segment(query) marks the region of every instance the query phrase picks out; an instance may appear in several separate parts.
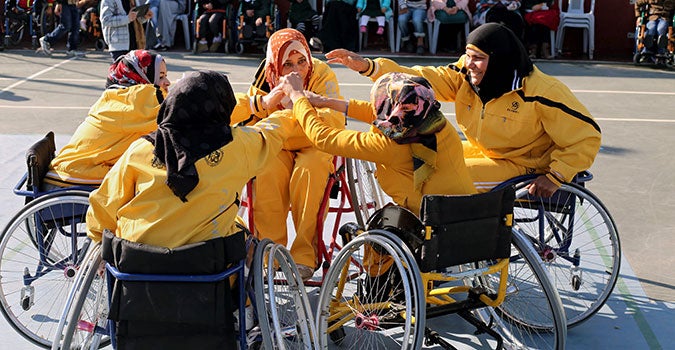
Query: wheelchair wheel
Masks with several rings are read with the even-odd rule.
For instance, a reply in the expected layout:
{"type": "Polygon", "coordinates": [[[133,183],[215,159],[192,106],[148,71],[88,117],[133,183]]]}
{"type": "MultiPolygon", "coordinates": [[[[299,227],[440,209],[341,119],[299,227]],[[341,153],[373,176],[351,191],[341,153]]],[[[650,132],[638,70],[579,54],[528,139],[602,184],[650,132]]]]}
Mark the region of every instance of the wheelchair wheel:
{"type": "Polygon", "coordinates": [[[44,36],[50,33],[58,26],[59,22],[59,18],[54,13],[52,8],[48,6],[43,6],[42,10],[41,10],[39,22],[40,36],[44,36]]]}
{"type": "Polygon", "coordinates": [[[101,273],[105,270],[100,270],[101,262],[100,244],[96,244],[89,252],[82,265],[64,308],[57,330],[56,338],[51,349],[96,349],[100,347],[107,346],[110,342],[107,325],[108,306],[106,277],[101,273]]]}
{"type": "Polygon", "coordinates": [[[264,348],[277,349],[295,349],[316,348],[314,337],[314,323],[310,305],[300,276],[295,264],[286,248],[273,242],[267,238],[259,243],[254,260],[254,278],[256,310],[259,316],[259,324],[263,338],[264,348]]]}
{"type": "Polygon", "coordinates": [[[421,278],[418,267],[411,253],[398,238],[382,230],[373,230],[360,235],[345,245],[336,256],[327,273],[320,292],[317,314],[317,329],[319,348],[327,349],[329,340],[343,347],[365,346],[369,349],[420,349],[424,338],[425,314],[425,304],[421,278]]]}
{"type": "Polygon", "coordinates": [[[617,229],[611,216],[602,203],[587,189],[575,184],[565,184],[549,199],[530,196],[525,188],[526,182],[517,186],[514,214],[515,225],[529,237],[536,250],[546,265],[561,298],[565,310],[568,326],[573,327],[582,323],[592,316],[603,306],[613,290],[619,275],[621,255],[620,242],[617,229]]]}
{"type": "MultiPolygon", "coordinates": [[[[567,331],[565,314],[557,291],[546,268],[524,233],[514,227],[512,242],[512,255],[519,258],[509,264],[507,287],[507,293],[504,302],[496,308],[488,307],[474,310],[474,314],[502,337],[505,348],[550,349],[564,349],[567,331]]],[[[495,275],[479,278],[480,283],[487,283],[488,288],[495,289],[500,280],[495,275]]]]}
{"type": "Polygon", "coordinates": [[[9,19],[9,29],[6,35],[6,43],[5,41],[6,47],[10,45],[15,46],[20,44],[23,38],[24,33],[25,25],[24,21],[20,19],[9,19]]]}
{"type": "Polygon", "coordinates": [[[347,176],[352,202],[357,222],[360,227],[364,228],[368,220],[373,213],[383,207],[388,198],[379,185],[375,177],[375,164],[367,161],[349,158],[346,163],[347,176]]]}
{"type": "Polygon", "coordinates": [[[51,347],[57,324],[53,321],[59,319],[61,306],[66,298],[91,241],[87,238],[84,217],[89,203],[88,199],[89,193],[84,191],[66,190],[47,194],[32,201],[24,207],[10,220],[0,237],[0,309],[12,327],[28,340],[42,347],[51,347]]]}

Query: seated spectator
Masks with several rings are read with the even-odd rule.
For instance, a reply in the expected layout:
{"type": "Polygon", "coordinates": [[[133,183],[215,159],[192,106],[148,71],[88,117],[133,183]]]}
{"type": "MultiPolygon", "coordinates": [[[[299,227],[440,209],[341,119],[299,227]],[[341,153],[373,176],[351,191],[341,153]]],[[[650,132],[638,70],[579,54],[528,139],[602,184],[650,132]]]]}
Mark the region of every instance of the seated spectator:
{"type": "Polygon", "coordinates": [[[384,29],[385,21],[389,19],[393,16],[393,11],[391,7],[391,0],[357,0],[356,8],[360,18],[359,21],[359,29],[361,33],[365,33],[367,30],[368,23],[371,17],[375,17],[378,27],[376,34],[379,35],[384,35],[384,29]]]}
{"type": "MultiPolygon", "coordinates": [[[[472,19],[472,15],[468,5],[468,0],[432,0],[427,13],[428,19],[431,22],[438,21],[442,24],[464,24],[467,22],[471,23],[472,19]]],[[[460,47],[462,45],[459,41],[456,46],[460,47]]]]}
{"type": "Polygon", "coordinates": [[[518,10],[521,6],[521,1],[517,0],[480,0],[476,6],[476,10],[473,16],[473,23],[475,27],[479,26],[486,23],[501,23],[505,25],[514,32],[519,39],[523,42],[524,22],[518,10]]]}
{"type": "Polygon", "coordinates": [[[288,17],[292,27],[302,33],[311,48],[316,50],[321,51],[322,47],[320,47],[320,41],[317,37],[321,18],[317,13],[316,10],[312,8],[308,0],[289,0],[290,2],[288,17]]]}
{"type": "Polygon", "coordinates": [[[157,114],[170,84],[167,74],[167,67],[163,56],[144,50],[134,50],[119,58],[110,66],[105,90],[99,99],[90,109],[88,115],[76,130],[68,144],[64,146],[53,160],[44,180],[46,188],[54,188],[76,186],[98,186],[110,169],[133,141],[157,129],[157,114]]]}
{"type": "Polygon", "coordinates": [[[641,53],[653,53],[663,54],[666,52],[668,41],[667,33],[668,27],[673,25],[675,8],[675,1],[671,0],[637,0],[634,5],[635,7],[635,14],[638,19],[638,26],[641,17],[640,10],[642,6],[648,5],[647,10],[647,22],[645,26],[645,33],[642,40],[644,45],[641,53]]]}
{"type": "Polygon", "coordinates": [[[87,219],[87,233],[95,242],[100,241],[104,230],[108,229],[116,236],[130,241],[171,248],[231,235],[239,231],[237,215],[240,191],[248,181],[263,169],[269,159],[275,157],[281,149],[284,133],[293,122],[288,117],[271,117],[253,127],[230,127],[230,115],[236,102],[230,83],[225,75],[212,71],[188,72],[168,94],[158,115],[158,129],[152,133],[135,140],[108,173],[100,187],[91,193],[87,219]]]}
{"type": "Polygon", "coordinates": [[[424,54],[424,43],[425,33],[424,28],[427,15],[427,9],[426,0],[399,0],[398,22],[398,26],[401,33],[401,46],[405,48],[407,52],[415,52],[419,55],[424,54]],[[413,34],[416,39],[416,43],[414,46],[410,36],[410,31],[408,25],[411,20],[414,29],[413,34]]]}
{"type": "Polygon", "coordinates": [[[556,31],[560,22],[560,12],[554,0],[545,1],[539,0],[524,0],[521,9],[524,14],[525,25],[524,38],[527,45],[530,58],[541,58],[550,59],[550,31],[556,31]]]}
{"type": "Polygon", "coordinates": [[[240,16],[243,16],[244,23],[239,25],[246,25],[255,28],[252,35],[260,38],[265,37],[267,33],[266,22],[268,16],[271,16],[270,9],[270,0],[242,0],[241,5],[241,11],[240,16]]]}
{"type": "Polygon", "coordinates": [[[201,53],[206,51],[217,52],[220,47],[223,40],[223,19],[225,16],[225,10],[230,0],[198,0],[199,9],[198,26],[199,31],[198,36],[200,39],[197,45],[197,52],[201,53]],[[208,38],[211,37],[211,46],[208,45],[208,38]]]}
{"type": "Polygon", "coordinates": [[[160,51],[165,51],[174,46],[174,42],[176,30],[176,17],[187,12],[188,0],[160,0],[157,16],[157,27],[156,31],[157,35],[157,42],[153,49],[160,51]]]}
{"type": "Polygon", "coordinates": [[[146,45],[144,29],[142,23],[146,21],[154,16],[153,12],[148,11],[143,18],[137,18],[137,11],[131,11],[135,6],[134,0],[102,0],[100,18],[103,35],[105,41],[108,46],[108,50],[114,63],[120,56],[127,54],[130,50],[144,49],[146,45]]]}

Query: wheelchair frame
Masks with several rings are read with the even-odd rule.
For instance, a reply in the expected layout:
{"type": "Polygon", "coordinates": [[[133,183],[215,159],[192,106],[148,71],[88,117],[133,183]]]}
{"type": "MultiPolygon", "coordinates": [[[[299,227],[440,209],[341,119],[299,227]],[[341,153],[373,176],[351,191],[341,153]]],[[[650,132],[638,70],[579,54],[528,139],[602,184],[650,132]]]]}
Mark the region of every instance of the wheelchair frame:
{"type": "MultiPolygon", "coordinates": [[[[219,273],[206,275],[168,275],[123,273],[105,261],[105,280],[98,271],[102,261],[99,244],[94,245],[88,254],[65,304],[58,326],[57,339],[52,345],[52,349],[68,349],[77,343],[80,348],[94,349],[104,345],[106,340],[114,339],[115,329],[114,322],[107,319],[108,315],[108,300],[111,294],[110,288],[101,288],[104,284],[111,285],[112,278],[127,281],[162,282],[187,282],[200,283],[221,281],[236,274],[239,288],[238,323],[237,330],[239,349],[258,348],[262,345],[266,348],[277,348],[272,345],[287,342],[313,345],[315,331],[307,297],[303,289],[299,288],[302,284],[299,273],[288,252],[285,248],[268,240],[259,242],[249,234],[246,243],[248,252],[255,250],[251,263],[251,256],[245,257],[233,266],[219,273]],[[254,321],[258,321],[259,329],[247,324],[247,296],[255,308],[254,321]],[[281,304],[270,303],[271,300],[279,300],[278,296],[285,300],[286,311],[296,312],[295,317],[291,317],[286,313],[283,318],[278,312],[281,304]],[[283,289],[278,289],[279,284],[271,282],[279,276],[290,282],[283,289]],[[91,301],[92,309],[84,309],[86,301],[91,301]],[[278,265],[278,271],[270,273],[278,265]],[[92,291],[96,297],[92,300],[92,291]],[[98,279],[98,284],[93,284],[98,279]]],[[[113,342],[113,349],[117,345],[113,342]]]]}
{"type": "Polygon", "coordinates": [[[268,39],[272,34],[281,28],[281,20],[279,10],[275,0],[270,2],[270,15],[266,17],[265,22],[266,33],[265,36],[257,36],[255,35],[251,38],[244,38],[243,29],[248,26],[245,22],[244,14],[242,12],[242,3],[239,4],[236,19],[237,17],[236,28],[236,36],[237,40],[235,44],[235,53],[240,55],[244,53],[245,49],[245,45],[252,45],[261,47],[263,54],[266,54],[268,39]]]}
{"type": "MultiPolygon", "coordinates": [[[[619,276],[621,259],[620,241],[617,228],[609,212],[598,198],[584,186],[593,178],[591,172],[586,171],[578,173],[571,183],[566,183],[550,198],[533,197],[524,189],[539,175],[525,175],[508,180],[493,189],[498,190],[506,186],[516,186],[517,196],[514,211],[514,223],[527,237],[551,274],[564,306],[569,328],[582,324],[599,311],[611,294],[619,276]]],[[[512,261],[517,261],[517,257],[512,257],[512,261]]]]}
{"type": "MultiPolygon", "coordinates": [[[[317,214],[317,260],[324,277],[327,272],[336,251],[342,250],[342,245],[338,241],[338,236],[342,215],[354,212],[357,222],[365,224],[370,214],[383,206],[385,196],[374,177],[374,164],[370,162],[337,156],[332,159],[335,171],[329,175],[319,210],[317,214]],[[325,219],[329,213],[335,214],[334,224],[331,234],[330,242],[326,243],[323,236],[325,225],[325,219]],[[336,206],[331,206],[331,199],[338,201],[336,206]]],[[[245,193],[242,197],[239,215],[247,218],[248,229],[255,234],[254,214],[252,197],[254,184],[250,181],[246,184],[245,193]]],[[[303,282],[307,286],[321,286],[322,280],[311,280],[303,282]]]]}
{"type": "Polygon", "coordinates": [[[31,147],[26,157],[28,170],[13,189],[15,194],[26,197],[27,204],[8,222],[0,236],[0,275],[4,276],[0,281],[0,310],[11,326],[25,338],[38,346],[50,347],[53,328],[46,319],[55,319],[59,315],[52,305],[59,304],[65,296],[59,290],[69,289],[90,242],[85,233],[84,218],[89,203],[88,198],[91,187],[73,187],[49,191],[41,191],[42,179],[55,153],[54,134],[50,132],[31,147]]]}
{"type": "MultiPolygon", "coordinates": [[[[235,25],[236,20],[234,14],[233,3],[229,3],[225,9],[219,9],[209,11],[211,12],[222,12],[224,15],[222,26],[222,44],[224,47],[224,52],[227,54],[235,50],[237,40],[235,25]]],[[[205,12],[199,13],[198,3],[196,1],[193,11],[193,17],[192,21],[194,24],[194,32],[195,36],[193,43],[192,50],[193,54],[199,54],[197,48],[197,44],[200,38],[199,33],[200,26],[198,12],[200,16],[205,12]]]]}

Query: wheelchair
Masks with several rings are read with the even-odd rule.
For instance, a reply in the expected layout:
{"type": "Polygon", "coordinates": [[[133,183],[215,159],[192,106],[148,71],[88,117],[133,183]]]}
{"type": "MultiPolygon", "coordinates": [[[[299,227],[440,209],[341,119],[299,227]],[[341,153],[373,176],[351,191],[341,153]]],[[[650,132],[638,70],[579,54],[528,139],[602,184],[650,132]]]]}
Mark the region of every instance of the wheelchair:
{"type": "Polygon", "coordinates": [[[39,46],[38,39],[38,34],[36,30],[39,26],[36,4],[36,1],[22,0],[5,0],[4,47],[16,46],[20,44],[25,33],[31,36],[31,43],[33,50],[39,46]]]}
{"type": "Polygon", "coordinates": [[[209,348],[237,348],[241,349],[314,348],[314,326],[308,300],[298,273],[289,253],[284,247],[265,240],[258,242],[245,229],[234,235],[172,249],[134,243],[113,236],[110,232],[106,232],[102,243],[93,245],[82,265],[63,310],[52,349],[96,349],[109,340],[114,348],[163,346],[157,341],[168,334],[169,343],[163,344],[171,348],[189,348],[193,345],[209,348]],[[280,277],[288,283],[281,285],[272,281],[280,277]],[[183,343],[184,337],[192,337],[193,344],[183,343]],[[203,264],[199,261],[205,257],[214,264],[203,264]],[[153,307],[147,308],[142,305],[152,299],[153,307]],[[230,280],[237,285],[231,289],[230,280]],[[236,304],[236,312],[230,309],[236,304]],[[246,249],[236,248],[240,245],[246,249]]]}
{"type": "Polygon", "coordinates": [[[243,12],[241,2],[239,6],[236,27],[236,36],[237,40],[234,46],[234,52],[240,55],[244,53],[246,48],[250,46],[259,47],[264,55],[266,52],[268,39],[273,33],[281,28],[281,17],[275,1],[271,1],[270,8],[270,16],[267,16],[264,23],[258,28],[253,24],[247,21],[243,12]]]}
{"type": "Polygon", "coordinates": [[[30,147],[26,154],[26,158],[28,171],[15,186],[14,193],[26,198],[26,205],[8,222],[0,237],[0,310],[10,325],[26,339],[39,346],[47,348],[51,345],[55,325],[53,320],[58,319],[59,313],[55,305],[60,305],[72,283],[91,241],[86,237],[85,216],[89,203],[88,198],[91,188],[81,187],[74,187],[45,192],[41,190],[42,180],[55,153],[54,133],[50,133],[30,147]]]}
{"type": "Polygon", "coordinates": [[[79,38],[82,45],[82,41],[87,40],[92,41],[96,50],[101,51],[105,49],[107,45],[103,37],[101,24],[100,19],[100,14],[98,5],[93,7],[90,7],[84,11],[83,15],[86,25],[86,29],[81,29],[79,38]]]}
{"type": "Polygon", "coordinates": [[[515,188],[509,187],[499,191],[469,196],[428,195],[423,198],[421,221],[412,213],[398,206],[386,206],[371,217],[365,232],[355,224],[345,224],[340,232],[348,242],[336,256],[324,280],[316,316],[319,348],[327,348],[330,341],[341,346],[364,346],[380,349],[419,349],[423,345],[439,345],[450,350],[456,348],[442,332],[430,329],[428,320],[454,314],[467,321],[477,329],[473,345],[512,348],[564,349],[567,330],[565,316],[558,294],[545,268],[523,232],[512,225],[515,188]],[[516,263],[510,260],[514,257],[520,257],[516,263]]]}
{"type": "Polygon", "coordinates": [[[620,239],[613,219],[603,203],[591,192],[584,185],[593,178],[591,172],[585,171],[576,175],[571,183],[566,183],[550,198],[543,198],[530,195],[525,189],[538,175],[525,175],[508,180],[495,188],[496,191],[506,186],[515,186],[517,190],[514,212],[514,225],[524,233],[547,268],[559,293],[565,309],[568,327],[573,327],[583,323],[599,311],[611,294],[619,276],[621,257],[620,239]]]}
{"type": "Polygon", "coordinates": [[[648,21],[649,5],[646,4],[640,7],[640,22],[635,29],[635,42],[633,56],[633,62],[635,65],[650,64],[659,67],[664,67],[672,69],[675,65],[675,37],[673,33],[673,26],[675,19],[675,13],[671,13],[669,21],[666,36],[656,38],[646,35],[646,25],[648,21]]]}
{"type": "MultiPolygon", "coordinates": [[[[337,156],[333,158],[335,172],[329,175],[319,210],[317,214],[317,256],[318,262],[316,266],[320,266],[324,276],[328,269],[335,253],[341,249],[343,244],[338,233],[343,215],[353,213],[357,222],[361,225],[365,224],[372,213],[381,208],[387,203],[389,198],[380,188],[375,177],[375,164],[366,161],[337,156]],[[330,241],[326,242],[323,234],[328,214],[334,215],[333,220],[334,224],[330,234],[330,241]]],[[[246,219],[250,231],[256,233],[255,226],[252,194],[253,194],[254,181],[249,181],[242,194],[239,216],[246,219]]],[[[304,282],[304,285],[317,287],[322,285],[322,279],[313,279],[304,282]]]]}

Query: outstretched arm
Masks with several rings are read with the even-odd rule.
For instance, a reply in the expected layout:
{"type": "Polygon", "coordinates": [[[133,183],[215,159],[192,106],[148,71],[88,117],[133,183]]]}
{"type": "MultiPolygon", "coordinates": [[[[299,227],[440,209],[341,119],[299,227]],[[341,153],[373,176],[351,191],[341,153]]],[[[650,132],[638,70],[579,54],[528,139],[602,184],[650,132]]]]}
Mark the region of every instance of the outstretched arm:
{"type": "Polygon", "coordinates": [[[360,73],[368,69],[370,65],[367,60],[367,59],[351,51],[344,49],[336,49],[329,52],[325,55],[329,64],[333,63],[337,63],[342,64],[347,67],[355,71],[360,73]]]}

